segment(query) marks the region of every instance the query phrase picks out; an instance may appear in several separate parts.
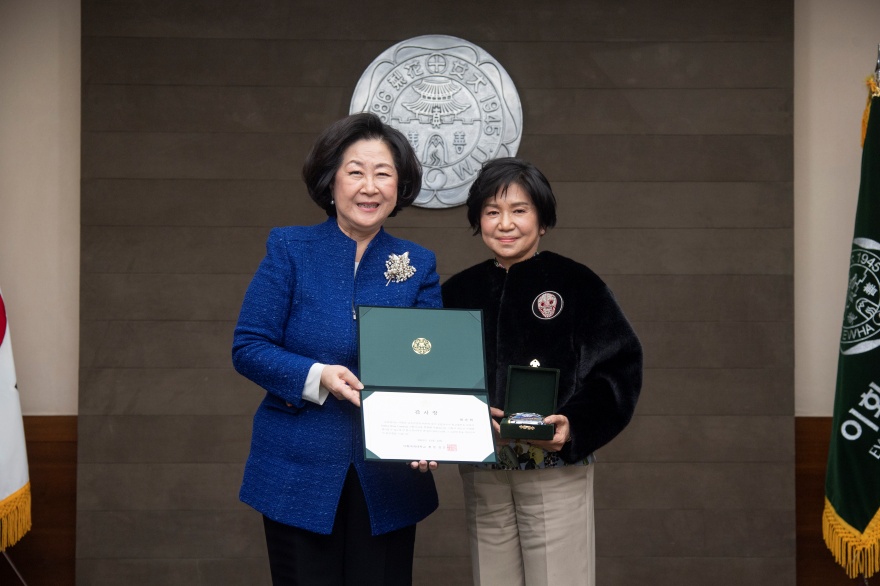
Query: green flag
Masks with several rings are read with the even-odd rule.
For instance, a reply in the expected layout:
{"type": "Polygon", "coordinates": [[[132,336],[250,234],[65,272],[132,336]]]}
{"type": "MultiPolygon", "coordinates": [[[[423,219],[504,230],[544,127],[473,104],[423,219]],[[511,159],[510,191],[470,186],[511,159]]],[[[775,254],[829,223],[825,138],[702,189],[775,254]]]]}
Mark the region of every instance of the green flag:
{"type": "Polygon", "coordinates": [[[868,99],[862,157],[861,178],[850,261],[848,285],[841,336],[832,429],[825,483],[825,507],[823,515],[823,536],[836,561],[844,567],[850,579],[862,575],[869,577],[880,570],[880,94],[876,74],[868,82],[871,93],[868,99]]]}

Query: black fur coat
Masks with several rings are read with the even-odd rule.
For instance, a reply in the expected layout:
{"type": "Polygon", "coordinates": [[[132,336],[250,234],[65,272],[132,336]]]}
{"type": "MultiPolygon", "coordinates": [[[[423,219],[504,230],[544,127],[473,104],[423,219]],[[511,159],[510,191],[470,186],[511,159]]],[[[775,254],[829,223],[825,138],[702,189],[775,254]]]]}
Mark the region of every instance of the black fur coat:
{"type": "Polygon", "coordinates": [[[557,412],[568,417],[572,438],[559,453],[566,462],[575,462],[583,459],[618,435],[630,421],[640,392],[642,380],[642,347],[610,290],[600,278],[584,265],[554,253],[545,251],[528,260],[516,263],[507,272],[490,259],[449,278],[442,286],[444,306],[450,308],[483,309],[490,405],[504,409],[507,365],[527,366],[536,358],[542,367],[561,369],[557,412]]]}

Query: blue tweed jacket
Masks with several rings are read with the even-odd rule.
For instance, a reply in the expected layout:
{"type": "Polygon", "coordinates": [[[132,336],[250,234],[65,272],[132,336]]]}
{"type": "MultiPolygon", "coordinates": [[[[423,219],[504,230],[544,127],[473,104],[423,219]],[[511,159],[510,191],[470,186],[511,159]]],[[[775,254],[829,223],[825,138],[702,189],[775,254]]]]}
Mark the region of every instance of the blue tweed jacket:
{"type": "Polygon", "coordinates": [[[236,370],[268,391],[254,417],[252,442],[240,494],[241,500],[273,520],[317,533],[330,534],[347,469],[353,464],[363,487],[374,536],[419,522],[437,508],[437,496],[432,476],[415,471],[403,462],[365,462],[359,408],[330,395],[322,406],[302,399],[302,388],[313,363],[342,364],[358,374],[357,324],[353,313],[357,305],[441,307],[441,299],[435,254],[411,242],[393,237],[382,229],[369,244],[354,275],[356,243],[340,231],[334,218],[316,226],[273,228],[267,241],[267,252],[246,293],[234,337],[232,356],[236,370]],[[416,273],[404,282],[387,284],[385,263],[390,254],[408,253],[416,273]]]}

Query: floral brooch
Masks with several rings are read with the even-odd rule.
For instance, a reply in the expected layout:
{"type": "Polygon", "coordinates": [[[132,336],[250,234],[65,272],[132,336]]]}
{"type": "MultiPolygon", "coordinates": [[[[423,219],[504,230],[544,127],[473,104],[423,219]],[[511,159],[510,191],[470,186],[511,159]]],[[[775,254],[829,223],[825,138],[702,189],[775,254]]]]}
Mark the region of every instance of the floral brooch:
{"type": "Polygon", "coordinates": [[[387,269],[384,274],[385,278],[387,279],[386,286],[392,282],[398,283],[406,280],[416,272],[416,269],[410,265],[408,251],[400,255],[390,254],[388,259],[385,264],[387,269]]]}

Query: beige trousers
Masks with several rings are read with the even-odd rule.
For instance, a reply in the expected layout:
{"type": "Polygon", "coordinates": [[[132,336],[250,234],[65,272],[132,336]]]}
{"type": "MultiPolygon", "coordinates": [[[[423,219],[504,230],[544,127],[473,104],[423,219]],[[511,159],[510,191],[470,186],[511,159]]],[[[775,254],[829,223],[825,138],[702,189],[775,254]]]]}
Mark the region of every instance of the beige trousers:
{"type": "Polygon", "coordinates": [[[474,581],[475,586],[595,586],[595,559],[593,481],[594,465],[511,471],[481,469],[461,464],[460,469],[464,492],[474,581]]]}

